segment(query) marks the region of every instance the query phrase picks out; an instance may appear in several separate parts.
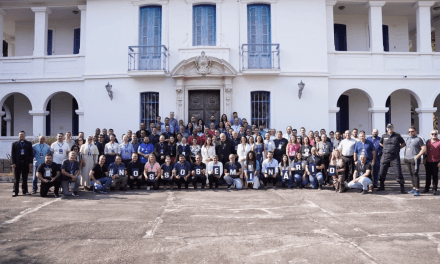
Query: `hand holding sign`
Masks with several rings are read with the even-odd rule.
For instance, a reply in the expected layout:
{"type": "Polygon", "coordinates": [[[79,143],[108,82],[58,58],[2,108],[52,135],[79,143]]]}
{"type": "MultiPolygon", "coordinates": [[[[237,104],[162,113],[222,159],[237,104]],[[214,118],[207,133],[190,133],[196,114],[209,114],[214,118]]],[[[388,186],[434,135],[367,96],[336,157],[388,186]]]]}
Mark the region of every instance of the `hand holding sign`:
{"type": "Polygon", "coordinates": [[[332,165],[330,165],[328,171],[329,172],[328,175],[331,176],[336,176],[336,166],[332,165]]]}
{"type": "Polygon", "coordinates": [[[248,171],[247,176],[248,176],[247,178],[247,182],[253,182],[254,180],[255,174],[254,176],[254,171],[248,171]]]}

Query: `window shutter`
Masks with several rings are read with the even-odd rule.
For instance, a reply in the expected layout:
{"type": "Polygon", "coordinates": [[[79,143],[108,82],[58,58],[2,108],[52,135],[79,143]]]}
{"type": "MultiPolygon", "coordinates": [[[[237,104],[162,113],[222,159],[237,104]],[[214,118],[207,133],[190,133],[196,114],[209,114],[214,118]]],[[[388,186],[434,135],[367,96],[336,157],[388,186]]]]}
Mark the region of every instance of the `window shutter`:
{"type": "Polygon", "coordinates": [[[202,6],[196,6],[194,7],[193,24],[193,44],[194,46],[198,46],[202,45],[202,6]]]}
{"type": "Polygon", "coordinates": [[[74,29],[74,49],[73,54],[79,54],[80,46],[80,28],[76,28],[78,29],[74,29]]]}
{"type": "Polygon", "coordinates": [[[216,44],[216,11],[215,6],[208,6],[207,11],[207,19],[208,23],[207,28],[207,41],[206,45],[213,46],[217,45],[216,44]]]}
{"type": "Polygon", "coordinates": [[[383,25],[383,42],[384,50],[385,52],[389,52],[389,27],[387,25],[383,25]]]}
{"type": "Polygon", "coordinates": [[[53,47],[53,30],[48,30],[47,48],[47,55],[52,55],[53,47]]]}
{"type": "Polygon", "coordinates": [[[198,5],[193,7],[193,46],[216,46],[216,7],[213,5],[198,5]]]}

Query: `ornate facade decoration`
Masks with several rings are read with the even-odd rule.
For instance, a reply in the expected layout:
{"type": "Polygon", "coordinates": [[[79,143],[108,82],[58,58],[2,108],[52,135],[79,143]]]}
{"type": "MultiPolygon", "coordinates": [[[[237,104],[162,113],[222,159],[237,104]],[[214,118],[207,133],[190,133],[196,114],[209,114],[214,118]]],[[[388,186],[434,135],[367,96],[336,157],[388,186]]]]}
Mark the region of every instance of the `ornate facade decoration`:
{"type": "Polygon", "coordinates": [[[200,57],[199,55],[195,61],[194,61],[197,72],[203,76],[210,73],[211,72],[212,60],[207,56],[206,56],[204,51],[203,50],[200,57]]]}

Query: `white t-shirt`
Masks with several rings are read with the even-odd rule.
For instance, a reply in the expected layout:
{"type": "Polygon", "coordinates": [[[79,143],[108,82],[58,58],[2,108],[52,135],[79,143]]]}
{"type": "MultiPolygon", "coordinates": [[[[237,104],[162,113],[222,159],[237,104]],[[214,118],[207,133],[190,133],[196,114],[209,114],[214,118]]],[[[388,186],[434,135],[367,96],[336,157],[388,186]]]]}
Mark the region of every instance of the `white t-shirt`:
{"type": "Polygon", "coordinates": [[[341,141],[337,149],[343,151],[340,153],[344,156],[352,156],[354,153],[355,145],[357,141],[355,139],[349,138],[351,139],[345,139],[341,141]]]}
{"type": "Polygon", "coordinates": [[[70,150],[69,145],[65,142],[61,143],[55,142],[51,145],[51,152],[53,152],[53,162],[57,163],[58,164],[62,164],[63,161],[68,158],[67,154],[70,150]]]}

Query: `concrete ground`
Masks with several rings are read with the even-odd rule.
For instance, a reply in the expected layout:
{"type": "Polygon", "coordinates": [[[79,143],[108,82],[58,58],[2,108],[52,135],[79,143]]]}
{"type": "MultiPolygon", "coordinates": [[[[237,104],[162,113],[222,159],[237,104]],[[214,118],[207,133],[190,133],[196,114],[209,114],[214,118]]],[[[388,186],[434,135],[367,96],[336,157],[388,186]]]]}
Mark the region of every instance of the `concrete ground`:
{"type": "MultiPolygon", "coordinates": [[[[398,187],[390,174],[386,193],[362,195],[354,191],[338,194],[326,187],[322,191],[307,189],[297,190],[279,189],[228,191],[223,188],[217,191],[208,190],[156,191],[137,190],[126,192],[115,192],[105,195],[82,191],[77,198],[42,198],[37,195],[11,198],[12,183],[0,183],[0,263],[255,263],[440,263],[440,197],[429,194],[416,197],[398,192],[398,187]]],[[[411,181],[406,177],[408,188],[411,181]]]]}

